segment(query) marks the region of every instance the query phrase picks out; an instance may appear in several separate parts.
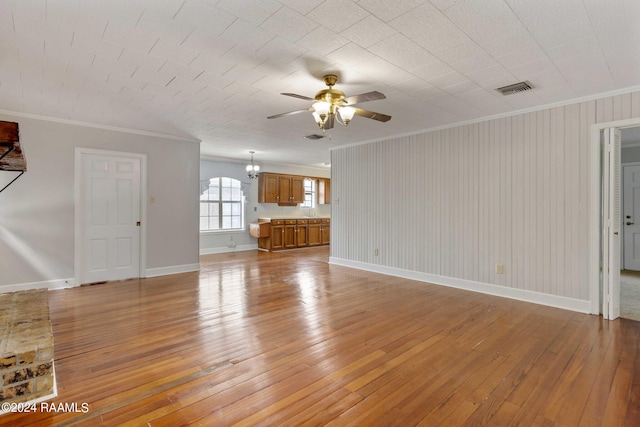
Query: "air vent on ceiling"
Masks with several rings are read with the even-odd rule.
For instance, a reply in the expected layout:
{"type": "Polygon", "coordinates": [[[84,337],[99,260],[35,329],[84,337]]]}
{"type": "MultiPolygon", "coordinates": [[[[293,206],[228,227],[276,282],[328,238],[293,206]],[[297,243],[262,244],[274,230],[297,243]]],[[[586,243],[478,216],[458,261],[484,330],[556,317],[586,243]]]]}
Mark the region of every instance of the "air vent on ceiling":
{"type": "Polygon", "coordinates": [[[325,137],[324,135],[315,134],[311,134],[303,137],[310,140],[316,140],[321,139],[325,137]]]}
{"type": "Polygon", "coordinates": [[[523,81],[518,83],[502,87],[495,89],[503,95],[509,95],[520,92],[527,91],[533,89],[533,85],[527,81],[523,81]]]}

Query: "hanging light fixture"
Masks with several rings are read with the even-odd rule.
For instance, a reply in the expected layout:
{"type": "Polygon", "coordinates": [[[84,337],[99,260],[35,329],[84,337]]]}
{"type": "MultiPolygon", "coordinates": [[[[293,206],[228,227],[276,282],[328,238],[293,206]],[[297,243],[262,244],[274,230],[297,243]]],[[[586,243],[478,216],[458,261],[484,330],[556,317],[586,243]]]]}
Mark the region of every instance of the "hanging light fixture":
{"type": "Polygon", "coordinates": [[[391,116],[363,109],[359,107],[354,107],[353,105],[365,102],[386,99],[385,95],[377,91],[368,92],[357,95],[346,97],[343,92],[334,88],[338,79],[337,75],[332,74],[328,74],[323,77],[324,82],[328,88],[317,92],[313,98],[293,93],[281,93],[284,95],[313,102],[310,108],[269,116],[268,120],[300,113],[311,112],[314,120],[324,134],[326,130],[333,129],[335,122],[345,126],[349,125],[355,115],[382,122],[386,122],[390,120],[391,116]]]}
{"type": "Polygon", "coordinates": [[[258,177],[258,173],[260,169],[260,166],[254,164],[253,154],[255,153],[254,151],[250,151],[251,157],[251,163],[245,167],[249,178],[254,179],[258,177]]]}

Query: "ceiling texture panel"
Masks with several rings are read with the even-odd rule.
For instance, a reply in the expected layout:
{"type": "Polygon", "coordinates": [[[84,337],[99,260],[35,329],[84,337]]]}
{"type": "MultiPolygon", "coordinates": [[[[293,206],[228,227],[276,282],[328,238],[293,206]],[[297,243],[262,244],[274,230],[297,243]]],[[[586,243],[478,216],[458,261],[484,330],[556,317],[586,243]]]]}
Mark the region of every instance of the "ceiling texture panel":
{"type": "Polygon", "coordinates": [[[379,139],[605,93],[640,87],[640,1],[632,0],[186,0],[3,0],[0,4],[0,110],[202,140],[201,155],[245,162],[253,150],[257,161],[323,167],[329,162],[331,147],[379,139]],[[311,98],[326,87],[321,78],[328,73],[339,76],[335,88],[349,96],[378,90],[387,97],[356,106],[392,116],[388,123],[355,116],[347,128],[338,124],[317,141],[305,139],[306,134],[323,134],[308,111],[272,119],[267,116],[310,108],[312,101],[280,94],[292,93],[311,98]],[[527,79],[535,89],[503,97],[494,89],[527,79]]]}

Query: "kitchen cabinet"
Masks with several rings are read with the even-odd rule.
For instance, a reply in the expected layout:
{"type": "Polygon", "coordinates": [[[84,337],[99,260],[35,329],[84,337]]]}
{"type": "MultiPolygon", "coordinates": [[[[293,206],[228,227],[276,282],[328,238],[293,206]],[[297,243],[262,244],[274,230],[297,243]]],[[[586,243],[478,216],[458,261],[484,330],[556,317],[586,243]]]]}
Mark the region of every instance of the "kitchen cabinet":
{"type": "Polygon", "coordinates": [[[321,219],[310,219],[308,222],[308,246],[318,246],[322,244],[321,233],[321,219]]]}
{"type": "Polygon", "coordinates": [[[279,204],[290,204],[294,205],[304,202],[304,177],[298,176],[287,176],[281,175],[279,178],[279,204]]]}
{"type": "Polygon", "coordinates": [[[330,219],[326,218],[322,218],[321,231],[321,241],[322,245],[329,245],[330,243],[330,219]]]}
{"type": "Polygon", "coordinates": [[[258,185],[259,189],[258,202],[261,203],[278,203],[279,199],[279,176],[274,174],[268,174],[260,173],[259,176],[259,180],[258,185]]]}
{"type": "Polygon", "coordinates": [[[331,199],[330,194],[330,179],[324,178],[318,178],[318,184],[317,201],[318,205],[329,204],[331,199]]]}
{"type": "Polygon", "coordinates": [[[284,237],[284,247],[287,249],[299,248],[308,246],[308,220],[299,220],[291,219],[289,220],[285,220],[284,237]]]}
{"type": "Polygon", "coordinates": [[[308,220],[302,220],[298,219],[296,222],[296,247],[304,247],[308,246],[308,220]]]}
{"type": "Polygon", "coordinates": [[[296,237],[297,233],[297,227],[295,218],[290,220],[285,220],[284,233],[284,247],[287,249],[292,249],[297,247],[297,241],[296,237]]]}
{"type": "Polygon", "coordinates": [[[271,221],[271,225],[270,240],[265,249],[270,250],[278,250],[285,249],[284,230],[284,220],[275,220],[271,221]]]}
{"type": "Polygon", "coordinates": [[[258,203],[275,203],[286,206],[293,206],[298,204],[304,202],[304,177],[291,175],[267,173],[260,173],[258,184],[258,203]]]}
{"type": "Polygon", "coordinates": [[[292,218],[290,219],[282,219],[262,220],[260,222],[250,224],[250,234],[258,239],[258,247],[260,250],[271,251],[301,248],[305,247],[325,245],[329,244],[330,226],[330,218],[297,219],[292,218]]]}

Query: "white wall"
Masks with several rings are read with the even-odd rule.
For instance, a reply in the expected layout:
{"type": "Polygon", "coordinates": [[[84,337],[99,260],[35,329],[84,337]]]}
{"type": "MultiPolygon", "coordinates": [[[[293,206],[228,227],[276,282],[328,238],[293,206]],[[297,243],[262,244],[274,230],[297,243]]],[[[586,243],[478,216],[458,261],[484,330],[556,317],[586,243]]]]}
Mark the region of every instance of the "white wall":
{"type": "Polygon", "coordinates": [[[95,128],[24,117],[0,114],[0,120],[19,122],[20,140],[27,162],[27,172],[0,194],[0,292],[31,287],[57,287],[63,285],[73,285],[74,267],[74,147],[82,147],[148,154],[148,195],[155,198],[156,202],[147,204],[147,271],[152,274],[198,268],[198,202],[199,144],[177,140],[95,128]]]}
{"type": "MultiPolygon", "coordinates": [[[[245,214],[246,223],[255,222],[259,218],[285,215],[293,217],[303,216],[305,212],[298,207],[282,207],[275,204],[264,204],[258,203],[258,179],[250,180],[246,173],[246,163],[235,163],[205,159],[201,159],[200,170],[200,180],[207,180],[213,177],[224,176],[239,180],[243,183],[242,187],[247,199],[245,214]]],[[[200,254],[206,254],[257,249],[257,238],[250,236],[248,228],[240,232],[236,231],[206,232],[200,234],[200,254]]],[[[264,164],[257,162],[261,168],[261,172],[269,172],[330,178],[330,170],[284,165],[264,164]]],[[[330,215],[331,205],[324,205],[317,208],[318,215],[330,215]]]]}
{"type": "Polygon", "coordinates": [[[332,196],[340,201],[332,205],[332,262],[422,280],[587,312],[591,309],[588,281],[588,187],[590,128],[592,124],[640,116],[640,94],[633,93],[594,100],[430,132],[334,150],[332,154],[332,196]],[[504,275],[496,274],[496,264],[504,264],[504,275]]]}

